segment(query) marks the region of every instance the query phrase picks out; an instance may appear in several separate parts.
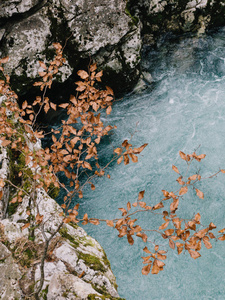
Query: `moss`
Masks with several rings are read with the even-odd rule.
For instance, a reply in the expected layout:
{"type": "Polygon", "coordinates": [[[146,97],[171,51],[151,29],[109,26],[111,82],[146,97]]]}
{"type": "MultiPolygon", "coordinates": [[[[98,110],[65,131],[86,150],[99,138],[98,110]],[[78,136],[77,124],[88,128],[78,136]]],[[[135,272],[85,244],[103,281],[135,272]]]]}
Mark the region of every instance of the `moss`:
{"type": "Polygon", "coordinates": [[[65,227],[64,227],[60,229],[59,232],[62,237],[68,239],[71,243],[71,245],[75,248],[77,248],[79,246],[79,242],[75,240],[75,238],[68,233],[68,229],[65,227]]]}
{"type": "Polygon", "coordinates": [[[104,266],[98,257],[88,254],[87,254],[80,252],[78,255],[78,259],[82,259],[85,263],[85,264],[91,268],[96,271],[105,272],[106,270],[104,266]]]}
{"type": "Polygon", "coordinates": [[[73,227],[75,229],[79,228],[79,227],[76,223],[70,222],[69,225],[73,227]]]}
{"type": "Polygon", "coordinates": [[[47,192],[49,196],[53,199],[56,199],[58,197],[60,190],[60,188],[59,187],[55,187],[53,182],[52,182],[49,187],[48,192],[47,192]]]}
{"type": "Polygon", "coordinates": [[[7,208],[8,213],[8,217],[9,216],[13,215],[16,211],[17,208],[19,204],[19,202],[15,202],[17,203],[10,203],[8,206],[8,210],[7,208]]]}
{"type": "Polygon", "coordinates": [[[111,266],[106,254],[104,250],[103,251],[104,254],[102,259],[104,263],[104,264],[110,268],[111,268],[111,266]]]}
{"type": "Polygon", "coordinates": [[[49,285],[47,285],[46,288],[41,291],[40,296],[45,300],[47,300],[47,297],[49,285]]]}
{"type": "MultiPolygon", "coordinates": [[[[126,300],[123,298],[117,297],[113,297],[109,294],[107,293],[103,295],[91,294],[89,294],[87,299],[90,300],[95,300],[99,299],[106,300],[106,299],[111,300],[126,300]]],[[[100,289],[98,292],[101,293],[102,293],[100,289]]]]}
{"type": "Polygon", "coordinates": [[[137,16],[133,16],[131,13],[129,6],[129,3],[128,0],[125,8],[125,13],[131,18],[132,22],[128,22],[130,23],[127,25],[131,26],[133,25],[137,26],[139,21],[138,17],[137,16]]]}
{"type": "Polygon", "coordinates": [[[27,192],[29,192],[31,185],[30,178],[31,178],[33,174],[30,168],[27,167],[25,161],[25,155],[19,151],[15,149],[9,149],[8,147],[8,156],[10,161],[9,166],[9,180],[14,184],[17,186],[23,186],[23,189],[27,192]],[[19,172],[23,171],[23,176],[19,176],[19,172]]]}

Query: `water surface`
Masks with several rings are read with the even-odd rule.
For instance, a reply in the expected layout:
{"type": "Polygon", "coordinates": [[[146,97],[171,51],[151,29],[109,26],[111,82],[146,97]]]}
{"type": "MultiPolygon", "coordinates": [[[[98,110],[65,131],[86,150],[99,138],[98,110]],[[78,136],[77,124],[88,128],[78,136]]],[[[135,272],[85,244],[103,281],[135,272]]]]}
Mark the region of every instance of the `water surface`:
{"type": "MultiPolygon", "coordinates": [[[[132,138],[132,143],[136,146],[146,143],[150,144],[140,156],[138,164],[132,164],[128,166],[113,164],[109,170],[112,179],[102,178],[95,181],[96,188],[95,192],[87,190],[81,206],[82,210],[93,216],[110,219],[121,216],[117,208],[126,206],[127,201],[134,202],[140,190],[146,189],[145,200],[151,205],[161,200],[161,189],[176,190],[176,175],[171,168],[173,163],[181,170],[185,170],[185,163],[179,159],[179,150],[190,154],[200,145],[199,153],[206,153],[206,157],[201,164],[197,163],[194,167],[199,168],[205,177],[221,168],[225,168],[225,29],[223,28],[202,38],[190,37],[184,37],[176,39],[165,39],[159,43],[157,50],[146,51],[142,66],[146,70],[152,75],[153,85],[143,92],[130,94],[121,101],[116,103],[112,113],[106,120],[109,124],[116,124],[118,129],[102,147],[101,151],[105,160],[110,157],[113,148],[137,131],[132,138]]],[[[160,299],[197,299],[225,299],[225,242],[214,243],[212,249],[201,251],[202,256],[196,260],[191,259],[188,253],[177,256],[176,251],[169,250],[165,270],[158,275],[143,276],[141,272],[144,243],[135,238],[135,244],[131,246],[127,243],[126,238],[119,239],[115,230],[104,225],[99,226],[85,226],[86,231],[98,240],[105,250],[111,263],[112,269],[117,278],[119,295],[129,300],[160,299]]],[[[205,200],[198,199],[192,192],[187,196],[180,206],[179,214],[191,217],[198,212],[202,215],[202,222],[207,225],[212,220],[220,229],[225,227],[225,175],[202,183],[198,187],[205,192],[205,200]]],[[[141,221],[145,228],[159,226],[159,222],[149,214],[145,214],[141,221]]]]}

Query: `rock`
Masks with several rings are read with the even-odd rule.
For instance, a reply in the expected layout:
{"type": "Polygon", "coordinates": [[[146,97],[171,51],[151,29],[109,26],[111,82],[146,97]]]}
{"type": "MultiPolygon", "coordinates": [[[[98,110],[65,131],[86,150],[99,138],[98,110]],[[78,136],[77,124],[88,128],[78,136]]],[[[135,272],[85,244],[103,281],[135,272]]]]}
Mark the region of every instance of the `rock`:
{"type": "Polygon", "coordinates": [[[0,279],[1,277],[0,284],[0,298],[3,300],[7,300],[22,299],[21,297],[22,295],[19,286],[19,280],[21,277],[21,273],[18,266],[15,262],[13,258],[11,253],[4,244],[0,242],[0,279]]]}
{"type": "Polygon", "coordinates": [[[136,16],[141,20],[143,27],[142,33],[147,34],[153,34],[157,36],[168,31],[176,33],[189,32],[189,31],[203,33],[209,28],[213,26],[223,26],[225,23],[224,17],[225,10],[224,1],[215,0],[185,0],[181,1],[177,0],[129,0],[128,5],[131,15],[136,16]]]}
{"type": "Polygon", "coordinates": [[[92,288],[91,284],[85,282],[79,278],[69,274],[55,273],[57,274],[54,274],[48,288],[47,299],[51,300],[60,299],[58,300],[69,299],[76,299],[78,300],[87,299],[88,295],[93,294],[101,296],[101,295],[92,288]]]}
{"type": "Polygon", "coordinates": [[[0,51],[0,56],[10,56],[9,62],[6,66],[6,71],[11,75],[13,87],[19,95],[26,94],[32,86],[34,79],[38,77],[39,60],[48,60],[53,58],[54,54],[50,46],[54,42],[59,42],[65,46],[65,55],[67,60],[57,76],[57,82],[66,82],[74,71],[76,72],[79,68],[86,68],[91,58],[99,63],[99,68],[105,70],[107,79],[112,88],[121,89],[117,82],[114,87],[114,78],[119,75],[122,87],[131,88],[133,83],[137,81],[139,74],[140,53],[141,49],[140,24],[128,14],[126,12],[126,0],[119,1],[115,0],[110,1],[110,5],[107,0],[92,0],[88,1],[84,0],[77,1],[61,0],[42,1],[34,0],[27,1],[19,0],[9,0],[0,5],[0,40],[2,40],[0,51]],[[14,19],[15,14],[20,17],[14,19]]]}
{"type": "Polygon", "coordinates": [[[35,6],[41,1],[39,0],[5,0],[1,3],[0,4],[0,18],[8,18],[14,15],[24,13],[28,11],[35,6]]]}
{"type": "MultiPolygon", "coordinates": [[[[9,201],[9,195],[5,199],[4,205],[0,206],[0,298],[5,300],[12,299],[21,299],[30,298],[38,288],[41,281],[42,275],[41,263],[44,258],[44,271],[43,284],[39,297],[41,299],[80,299],[84,300],[89,299],[94,295],[100,299],[109,297],[111,299],[119,296],[116,287],[116,280],[111,270],[109,262],[104,251],[98,242],[91,237],[80,227],[77,224],[63,223],[63,210],[55,200],[51,198],[43,188],[32,189],[25,193],[25,187],[26,183],[25,178],[21,185],[24,189],[20,202],[12,203],[14,201],[9,201]],[[45,253],[47,239],[49,243],[45,253]],[[31,202],[31,194],[34,198],[31,202]],[[52,240],[48,240],[50,236],[52,240]]],[[[6,176],[10,178],[11,172],[11,164],[18,165],[18,161],[10,156],[10,148],[0,146],[2,152],[0,155],[1,169],[2,171],[0,179],[6,176]]],[[[24,133],[23,138],[27,142],[28,150],[37,151],[41,149],[41,144],[39,140],[32,142],[29,138],[31,128],[28,133],[24,133]]],[[[10,119],[11,125],[18,129],[20,122],[11,115],[10,119]]],[[[29,171],[38,174],[41,165],[30,166],[29,171]]],[[[10,199],[14,198],[15,190],[10,186],[10,199]]],[[[4,114],[5,118],[9,119],[10,114],[4,114]]],[[[0,101],[5,101],[1,97],[0,101]]]]}

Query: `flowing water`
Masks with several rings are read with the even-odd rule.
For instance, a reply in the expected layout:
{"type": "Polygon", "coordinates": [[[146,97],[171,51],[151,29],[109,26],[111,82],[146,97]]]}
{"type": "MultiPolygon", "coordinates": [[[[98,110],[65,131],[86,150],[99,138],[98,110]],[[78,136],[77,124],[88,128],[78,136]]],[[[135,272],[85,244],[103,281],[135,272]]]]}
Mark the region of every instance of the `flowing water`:
{"type": "MultiPolygon", "coordinates": [[[[207,157],[200,163],[196,162],[194,168],[201,169],[202,174],[206,176],[225,167],[225,27],[199,39],[195,37],[168,38],[158,43],[158,50],[146,51],[142,67],[152,75],[153,83],[149,88],[139,93],[132,93],[119,102],[115,104],[111,115],[105,119],[107,123],[117,125],[118,129],[109,138],[102,147],[101,151],[105,161],[110,158],[113,148],[118,146],[124,139],[132,137],[131,143],[136,146],[146,143],[150,144],[142,153],[137,164],[132,163],[127,166],[114,164],[107,170],[112,179],[100,178],[95,181],[96,188],[94,192],[88,189],[81,205],[82,212],[87,212],[89,216],[111,219],[120,217],[119,207],[125,207],[128,201],[133,203],[136,199],[139,191],[146,189],[145,200],[150,206],[158,203],[162,197],[161,189],[173,190],[177,189],[176,179],[178,175],[170,169],[174,163],[182,171],[186,170],[185,162],[179,158],[179,150],[191,154],[199,145],[198,154],[205,153],[207,157]]],[[[86,231],[99,241],[105,250],[111,263],[112,269],[117,278],[119,295],[129,300],[160,299],[197,299],[225,299],[225,242],[213,242],[213,249],[207,250],[203,245],[201,252],[202,256],[194,261],[187,252],[178,256],[176,251],[169,249],[164,271],[157,275],[144,276],[141,274],[143,250],[145,244],[137,237],[133,246],[129,245],[126,238],[118,238],[116,230],[104,225],[96,226],[89,225],[85,227],[86,231]]],[[[192,191],[183,200],[177,213],[188,218],[199,212],[202,217],[202,223],[206,225],[211,221],[221,229],[225,227],[225,175],[221,174],[216,178],[202,182],[198,186],[205,194],[205,200],[197,198],[192,191]]],[[[149,213],[140,217],[140,223],[146,228],[152,228],[160,225],[159,221],[149,213]]],[[[163,248],[168,242],[164,240],[160,242],[163,248]]],[[[151,239],[158,239],[154,235],[151,239]]]]}

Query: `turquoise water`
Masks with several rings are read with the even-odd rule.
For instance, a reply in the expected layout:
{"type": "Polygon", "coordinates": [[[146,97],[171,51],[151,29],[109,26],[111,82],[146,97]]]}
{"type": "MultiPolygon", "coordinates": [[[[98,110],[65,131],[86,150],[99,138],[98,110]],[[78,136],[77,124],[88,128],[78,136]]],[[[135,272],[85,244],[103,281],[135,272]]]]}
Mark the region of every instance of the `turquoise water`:
{"type": "MultiPolygon", "coordinates": [[[[225,167],[225,29],[223,28],[202,38],[185,37],[177,39],[169,38],[162,40],[155,51],[145,51],[145,56],[142,67],[152,75],[153,84],[143,92],[127,95],[123,100],[115,104],[111,115],[105,120],[110,124],[117,125],[118,129],[109,138],[102,147],[101,152],[105,160],[110,157],[113,147],[117,147],[124,139],[130,138],[132,133],[136,130],[131,142],[136,146],[145,143],[149,144],[140,157],[138,164],[131,164],[127,166],[114,164],[107,170],[112,179],[100,178],[95,181],[96,188],[94,192],[87,188],[81,207],[81,212],[87,212],[89,216],[111,219],[121,216],[118,207],[125,207],[128,201],[134,202],[140,190],[146,189],[145,201],[150,205],[157,203],[162,197],[161,189],[175,190],[177,177],[171,168],[174,163],[180,170],[185,170],[185,163],[179,159],[179,150],[190,154],[200,145],[199,154],[203,153],[207,155],[201,164],[197,163],[193,168],[201,168],[202,175],[206,176],[225,167]]],[[[113,271],[117,278],[119,295],[129,300],[160,299],[190,299],[194,300],[205,299],[225,299],[225,242],[215,242],[211,250],[206,250],[203,245],[201,252],[202,256],[196,260],[191,259],[188,253],[179,255],[174,251],[169,249],[164,271],[157,275],[142,276],[141,272],[144,243],[136,238],[134,245],[130,246],[125,238],[119,239],[115,230],[104,225],[98,226],[87,225],[84,229],[100,242],[107,254],[113,271]]],[[[198,186],[205,194],[205,200],[198,199],[191,191],[181,204],[177,214],[191,218],[198,211],[202,216],[202,223],[207,225],[211,221],[217,225],[219,230],[225,226],[225,175],[221,175],[216,178],[202,182],[198,186]]],[[[151,228],[159,226],[159,221],[150,214],[145,214],[141,219],[140,223],[146,228],[151,228]]],[[[161,243],[167,249],[165,239],[161,243]]]]}

